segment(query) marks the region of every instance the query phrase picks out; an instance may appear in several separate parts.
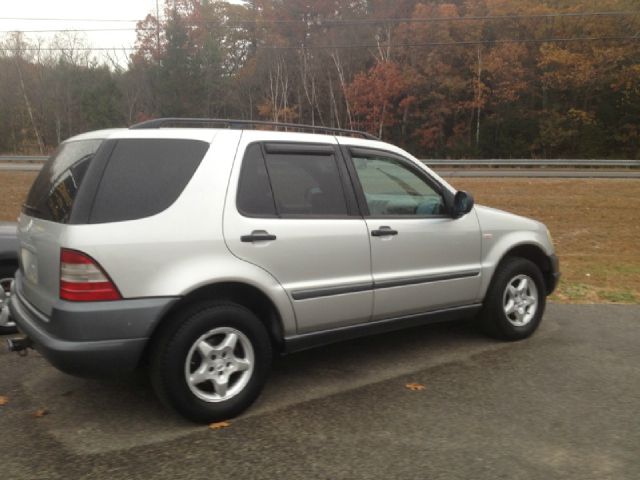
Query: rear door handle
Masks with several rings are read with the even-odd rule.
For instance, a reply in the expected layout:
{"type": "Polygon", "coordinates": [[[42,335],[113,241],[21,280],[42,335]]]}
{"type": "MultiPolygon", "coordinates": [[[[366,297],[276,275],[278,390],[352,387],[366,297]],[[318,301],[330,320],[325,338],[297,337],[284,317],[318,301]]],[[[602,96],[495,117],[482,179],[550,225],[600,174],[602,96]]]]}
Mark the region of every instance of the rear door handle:
{"type": "Polygon", "coordinates": [[[267,231],[261,230],[255,230],[249,235],[245,235],[241,236],[241,242],[250,243],[261,241],[269,241],[276,240],[276,236],[268,233],[267,231]]]}
{"type": "Polygon", "coordinates": [[[381,226],[379,229],[371,231],[371,235],[375,237],[390,236],[394,236],[398,234],[398,231],[392,229],[388,226],[381,226]]]}

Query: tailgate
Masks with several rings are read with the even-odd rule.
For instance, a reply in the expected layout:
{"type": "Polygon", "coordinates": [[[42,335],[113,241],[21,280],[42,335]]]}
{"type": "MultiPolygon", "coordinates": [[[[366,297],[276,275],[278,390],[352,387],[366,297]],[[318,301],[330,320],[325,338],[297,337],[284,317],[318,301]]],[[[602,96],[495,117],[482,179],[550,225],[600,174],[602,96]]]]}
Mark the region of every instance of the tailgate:
{"type": "Polygon", "coordinates": [[[84,178],[99,148],[103,142],[102,139],[65,141],[45,164],[32,185],[18,221],[18,241],[20,270],[23,280],[17,285],[18,291],[24,298],[38,310],[48,316],[59,297],[60,247],[84,178]]]}
{"type": "Polygon", "coordinates": [[[38,310],[48,316],[59,297],[60,243],[65,225],[36,218],[23,214],[19,217],[18,230],[19,256],[20,270],[22,277],[22,282],[18,285],[19,293],[38,310]]]}

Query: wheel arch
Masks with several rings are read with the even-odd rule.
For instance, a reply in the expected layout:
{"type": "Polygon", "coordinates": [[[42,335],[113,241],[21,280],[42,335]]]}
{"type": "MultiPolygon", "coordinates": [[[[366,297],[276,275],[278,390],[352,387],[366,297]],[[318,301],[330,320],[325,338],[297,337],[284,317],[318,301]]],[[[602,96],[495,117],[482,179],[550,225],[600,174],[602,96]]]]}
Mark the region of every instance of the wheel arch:
{"type": "Polygon", "coordinates": [[[504,252],[497,264],[492,275],[492,278],[498,270],[500,266],[506,259],[516,257],[527,259],[536,265],[541,271],[545,284],[546,295],[550,294],[553,289],[554,284],[553,271],[553,267],[551,259],[545,252],[542,247],[533,243],[523,243],[514,246],[504,252]]]}
{"type": "Polygon", "coordinates": [[[226,301],[236,303],[249,309],[265,325],[273,346],[273,351],[282,352],[284,348],[284,327],[282,318],[275,304],[266,293],[252,285],[238,281],[225,281],[223,282],[213,283],[202,286],[190,292],[171,305],[156,324],[151,334],[141,358],[141,363],[146,363],[151,349],[156,339],[161,336],[165,328],[172,324],[176,312],[198,303],[208,301],[226,301]]]}
{"type": "Polygon", "coordinates": [[[19,263],[17,258],[6,257],[0,259],[0,269],[1,269],[9,267],[15,267],[16,271],[19,267],[19,263]]]}

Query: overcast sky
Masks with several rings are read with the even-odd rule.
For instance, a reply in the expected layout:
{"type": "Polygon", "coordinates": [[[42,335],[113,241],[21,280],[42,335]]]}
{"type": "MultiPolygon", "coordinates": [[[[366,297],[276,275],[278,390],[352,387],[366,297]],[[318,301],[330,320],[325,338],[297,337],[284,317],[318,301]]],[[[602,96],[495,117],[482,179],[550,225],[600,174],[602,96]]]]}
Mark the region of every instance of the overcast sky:
{"type": "MultiPolygon", "coordinates": [[[[156,0],[0,0],[0,36],[5,37],[5,31],[22,30],[95,29],[129,29],[125,31],[87,32],[83,34],[90,46],[114,48],[133,47],[135,40],[135,22],[116,21],[112,22],[91,22],[84,19],[119,20],[141,20],[149,13],[155,13],[156,0]],[[34,20],[45,18],[66,19],[71,20],[34,20]],[[20,20],[15,18],[23,18],[32,20],[20,20]]],[[[54,33],[27,33],[28,37],[34,39],[38,37],[49,39],[53,37],[54,33]]],[[[164,0],[159,0],[161,10],[164,4],[164,0]]]]}

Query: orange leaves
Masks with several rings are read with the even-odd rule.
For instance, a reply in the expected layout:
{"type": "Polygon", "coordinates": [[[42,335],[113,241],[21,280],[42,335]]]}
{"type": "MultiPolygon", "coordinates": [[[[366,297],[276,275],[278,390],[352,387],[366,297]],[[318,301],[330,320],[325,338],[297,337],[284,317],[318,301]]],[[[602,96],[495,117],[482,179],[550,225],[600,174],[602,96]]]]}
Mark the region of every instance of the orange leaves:
{"type": "Polygon", "coordinates": [[[568,117],[577,124],[582,125],[591,125],[595,124],[595,114],[591,112],[584,111],[579,109],[571,108],[567,113],[568,117]]]}
{"type": "Polygon", "coordinates": [[[491,100],[497,103],[515,102],[522,94],[526,92],[530,86],[528,82],[530,73],[525,67],[528,53],[527,49],[524,45],[514,44],[495,45],[482,60],[485,72],[482,84],[487,83],[491,85],[491,89],[488,93],[491,100]]]}
{"type": "Polygon", "coordinates": [[[426,386],[422,384],[416,383],[407,383],[405,386],[405,388],[411,391],[421,391],[426,389],[426,386]]]}
{"type": "Polygon", "coordinates": [[[49,414],[50,413],[48,409],[44,408],[40,408],[33,413],[33,417],[37,418],[41,418],[49,414]]]}
{"type": "Polygon", "coordinates": [[[208,428],[211,430],[215,431],[230,427],[231,423],[227,421],[222,421],[220,422],[216,422],[209,424],[208,428]]]}
{"type": "MultiPolygon", "coordinates": [[[[41,418],[49,414],[50,413],[48,409],[46,408],[41,408],[33,412],[32,416],[35,418],[41,418]]],[[[0,395],[0,407],[7,405],[9,402],[9,397],[2,395],[0,395]]]]}
{"type": "Polygon", "coordinates": [[[550,44],[546,44],[540,47],[540,54],[538,65],[542,68],[543,72],[542,78],[545,84],[551,87],[563,90],[573,87],[583,87],[596,79],[596,67],[594,63],[593,55],[588,52],[583,53],[571,51],[568,47],[564,47],[550,44]]]}
{"type": "Polygon", "coordinates": [[[386,61],[377,64],[366,72],[359,73],[347,87],[346,94],[354,114],[360,121],[361,127],[377,134],[382,128],[393,126],[401,120],[402,110],[409,107],[416,99],[410,95],[411,84],[410,79],[410,71],[391,61],[386,61]]]}

